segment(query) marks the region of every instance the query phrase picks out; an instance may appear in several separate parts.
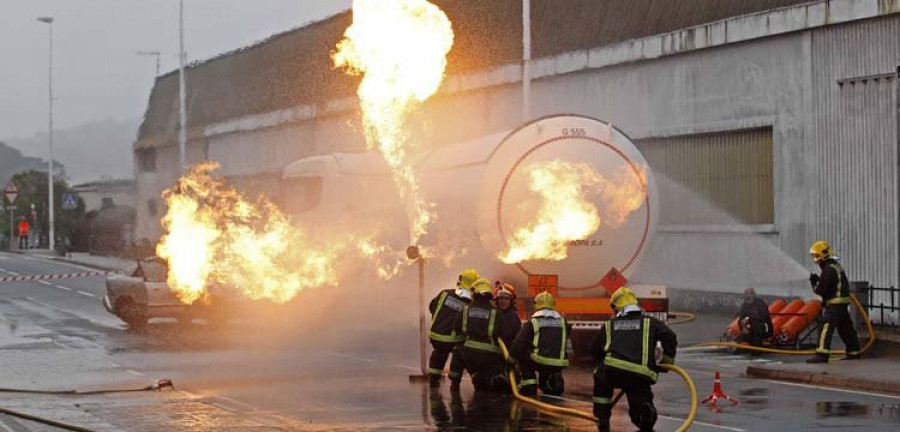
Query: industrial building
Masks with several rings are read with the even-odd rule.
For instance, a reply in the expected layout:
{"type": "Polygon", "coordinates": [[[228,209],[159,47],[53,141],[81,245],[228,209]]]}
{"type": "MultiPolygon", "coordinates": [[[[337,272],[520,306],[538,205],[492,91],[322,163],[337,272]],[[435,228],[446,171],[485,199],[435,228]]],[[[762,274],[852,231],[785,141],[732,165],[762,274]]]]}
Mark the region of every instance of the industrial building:
{"type": "MultiPolygon", "coordinates": [[[[900,55],[900,0],[775,0],[579,1],[531,0],[530,119],[557,113],[576,113],[610,121],[636,141],[657,175],[662,203],[659,231],[636,279],[687,290],[735,293],[750,285],[767,294],[810,295],[805,275],[813,269],[807,253],[810,243],[821,238],[832,242],[851,278],[886,287],[898,284],[898,161],[898,68],[900,55]]],[[[365,150],[355,91],[357,80],[333,68],[329,55],[352,19],[347,12],[191,66],[187,69],[188,163],[210,159],[221,163],[220,173],[251,194],[265,193],[277,202],[284,192],[279,173],[289,162],[312,155],[365,150]]],[[[523,122],[522,0],[434,1],[449,15],[456,36],[445,81],[439,93],[424,105],[421,117],[428,129],[419,132],[432,146],[454,143],[514,128],[523,122]]],[[[137,209],[136,238],[158,239],[163,208],[159,194],[173,183],[178,173],[178,71],[157,78],[134,149],[137,209]]]]}

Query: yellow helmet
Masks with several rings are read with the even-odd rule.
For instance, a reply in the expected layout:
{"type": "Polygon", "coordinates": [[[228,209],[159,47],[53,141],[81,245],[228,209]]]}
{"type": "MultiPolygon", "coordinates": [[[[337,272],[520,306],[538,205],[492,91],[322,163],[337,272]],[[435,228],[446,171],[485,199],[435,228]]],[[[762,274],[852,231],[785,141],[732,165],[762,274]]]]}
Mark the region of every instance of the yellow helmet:
{"type": "Polygon", "coordinates": [[[555,309],[555,299],[550,293],[545,291],[540,293],[535,296],[534,301],[534,310],[549,309],[555,309]]]}
{"type": "Polygon", "coordinates": [[[815,242],[810,246],[809,253],[815,262],[818,263],[826,259],[833,258],[835,255],[833,250],[827,241],[821,240],[815,242]]]}
{"type": "Polygon", "coordinates": [[[471,290],[474,284],[480,277],[479,273],[473,269],[468,269],[461,272],[458,277],[457,287],[471,290]]]}
{"type": "Polygon", "coordinates": [[[491,282],[483,278],[479,278],[472,284],[472,288],[475,294],[492,294],[492,287],[491,282]]]}
{"type": "Polygon", "coordinates": [[[637,305],[638,301],[636,297],[632,291],[628,288],[623,286],[613,293],[610,299],[612,307],[617,311],[621,311],[625,306],[630,305],[637,305]]]}

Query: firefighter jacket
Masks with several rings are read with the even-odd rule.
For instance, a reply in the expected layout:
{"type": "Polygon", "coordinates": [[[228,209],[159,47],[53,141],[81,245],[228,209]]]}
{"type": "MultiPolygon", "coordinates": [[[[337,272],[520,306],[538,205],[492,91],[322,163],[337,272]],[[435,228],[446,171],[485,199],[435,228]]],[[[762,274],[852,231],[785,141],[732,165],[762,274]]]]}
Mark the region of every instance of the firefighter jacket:
{"type": "Polygon", "coordinates": [[[835,259],[827,259],[820,264],[821,270],[821,275],[814,289],[815,293],[821,296],[824,304],[829,305],[850,304],[850,287],[848,279],[841,265],[835,259]]]}
{"type": "Polygon", "coordinates": [[[480,351],[503,354],[497,342],[500,332],[502,324],[500,320],[500,310],[492,305],[490,299],[490,295],[476,295],[472,305],[466,306],[462,315],[462,330],[465,337],[464,347],[480,351]]]}
{"type": "Polygon", "coordinates": [[[504,310],[499,310],[501,324],[499,337],[507,347],[512,347],[514,340],[520,331],[522,326],[522,323],[514,305],[504,310]]]}
{"type": "Polygon", "coordinates": [[[766,327],[766,337],[772,337],[773,325],[767,304],[761,298],[754,298],[752,302],[743,302],[739,311],[738,318],[741,322],[748,317],[751,323],[765,323],[766,327]]]}
{"type": "Polygon", "coordinates": [[[636,307],[633,311],[615,317],[604,323],[603,327],[594,339],[591,349],[591,354],[601,367],[609,367],[628,372],[647,379],[654,384],[658,378],[658,369],[655,357],[657,342],[661,343],[663,349],[662,364],[673,364],[677,345],[677,338],[674,332],[658,319],[644,315],[642,310],[636,307]]]}
{"type": "Polygon", "coordinates": [[[566,344],[571,328],[564,318],[556,311],[548,309],[543,309],[534,313],[529,321],[524,324],[513,343],[513,351],[516,358],[521,359],[528,355],[533,362],[546,366],[567,367],[569,363],[566,357],[566,344]]]}
{"type": "Polygon", "coordinates": [[[468,302],[467,300],[458,289],[448,289],[440,292],[430,303],[429,307],[432,317],[429,336],[431,340],[442,342],[454,343],[464,341],[464,336],[462,330],[462,314],[464,309],[468,302]]]}

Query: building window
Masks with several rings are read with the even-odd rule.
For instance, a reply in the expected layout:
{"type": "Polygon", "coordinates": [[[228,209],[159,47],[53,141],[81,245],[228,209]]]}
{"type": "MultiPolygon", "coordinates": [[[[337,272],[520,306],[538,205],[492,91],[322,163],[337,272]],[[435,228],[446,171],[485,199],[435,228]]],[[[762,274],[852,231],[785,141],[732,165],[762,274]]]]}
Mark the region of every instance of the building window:
{"type": "Polygon", "coordinates": [[[139,171],[144,172],[156,172],[156,153],[155,148],[147,148],[134,151],[137,164],[139,171]]]}
{"type": "Polygon", "coordinates": [[[774,224],[773,141],[771,128],[751,130],[643,139],[635,142],[649,163],[656,179],[661,204],[660,223],[666,225],[729,225],[774,224]]]}
{"type": "Polygon", "coordinates": [[[158,212],[158,201],[155,199],[151,199],[147,201],[147,207],[149,214],[153,217],[157,216],[158,212]]]}

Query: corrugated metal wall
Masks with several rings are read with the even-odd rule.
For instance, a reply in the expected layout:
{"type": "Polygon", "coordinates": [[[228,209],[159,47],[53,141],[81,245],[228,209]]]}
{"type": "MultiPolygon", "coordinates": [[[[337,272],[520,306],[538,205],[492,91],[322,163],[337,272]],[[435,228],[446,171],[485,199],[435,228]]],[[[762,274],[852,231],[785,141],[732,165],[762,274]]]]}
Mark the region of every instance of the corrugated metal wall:
{"type": "Polygon", "coordinates": [[[657,176],[664,176],[664,182],[673,182],[678,184],[660,184],[668,193],[662,193],[660,223],[666,225],[693,225],[774,224],[773,137],[771,128],[753,130],[643,139],[635,142],[657,176]]]}
{"type": "Polygon", "coordinates": [[[813,96],[811,136],[807,141],[810,165],[808,239],[827,238],[842,258],[851,280],[867,280],[877,286],[896,286],[898,282],[898,196],[897,175],[898,159],[897,114],[895,96],[896,78],[874,78],[870,76],[894,72],[900,61],[900,19],[894,16],[816,30],[812,34],[812,90],[813,96]]]}

